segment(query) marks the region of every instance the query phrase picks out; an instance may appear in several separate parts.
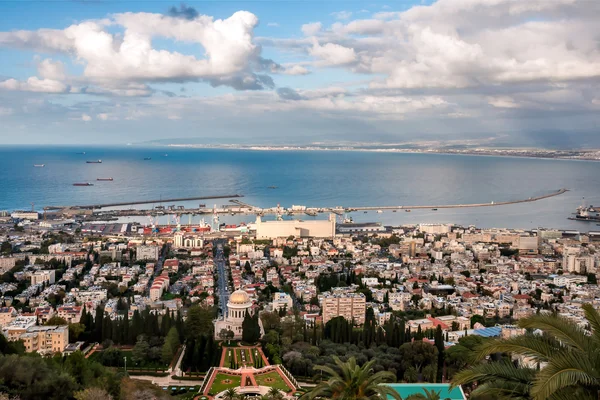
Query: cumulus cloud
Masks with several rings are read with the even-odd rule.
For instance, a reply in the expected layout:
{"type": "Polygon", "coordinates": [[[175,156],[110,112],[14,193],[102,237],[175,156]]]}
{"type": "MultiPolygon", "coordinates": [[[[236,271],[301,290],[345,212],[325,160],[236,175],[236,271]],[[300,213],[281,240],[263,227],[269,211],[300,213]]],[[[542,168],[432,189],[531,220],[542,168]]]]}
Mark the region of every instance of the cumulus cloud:
{"type": "Polygon", "coordinates": [[[357,60],[356,54],[353,48],[348,48],[338,44],[332,43],[327,43],[321,46],[315,38],[313,43],[313,47],[309,50],[309,54],[319,59],[322,66],[337,66],[349,64],[357,60]]]}
{"type": "MultiPolygon", "coordinates": [[[[123,13],[113,15],[109,21],[87,21],[73,25],[63,30],[42,29],[35,31],[0,32],[0,47],[14,47],[68,55],[73,57],[74,61],[84,66],[83,77],[102,87],[103,82],[124,81],[168,82],[207,81],[216,86],[228,81],[237,82],[246,80],[252,76],[251,66],[260,56],[260,47],[253,43],[253,31],[258,23],[258,18],[250,12],[238,11],[225,20],[193,13],[191,8],[183,5],[178,9],[171,9],[170,16],[148,13],[123,13]],[[204,53],[206,57],[198,58],[194,55],[154,48],[152,41],[156,38],[168,39],[197,45],[204,53]],[[120,27],[124,32],[114,32],[113,27],[120,27]]],[[[41,77],[56,80],[64,75],[62,64],[49,59],[40,62],[38,69],[41,77]]],[[[265,79],[255,79],[256,82],[265,82],[265,79]]],[[[255,86],[237,84],[238,87],[255,86]]]]}
{"type": "Polygon", "coordinates": [[[310,73],[310,71],[305,67],[301,65],[295,64],[293,65],[285,66],[283,72],[283,74],[290,75],[306,75],[310,73]]]}
{"type": "Polygon", "coordinates": [[[317,34],[322,28],[322,23],[320,22],[311,22],[313,23],[308,23],[301,26],[301,30],[305,36],[312,36],[317,34]]]}
{"type": "Polygon", "coordinates": [[[70,87],[59,81],[51,79],[40,79],[36,77],[31,77],[25,81],[19,81],[15,79],[10,79],[0,82],[0,89],[19,91],[23,91],[45,93],[67,93],[70,87]]]}
{"type": "Polygon", "coordinates": [[[81,115],[81,120],[85,122],[87,122],[92,121],[92,117],[89,115],[84,113],[84,114],[81,115]]]}
{"type": "Polygon", "coordinates": [[[66,77],[64,65],[61,61],[54,61],[51,59],[45,59],[38,63],[37,67],[39,76],[45,79],[49,79],[59,81],[63,81],[66,77]]]}

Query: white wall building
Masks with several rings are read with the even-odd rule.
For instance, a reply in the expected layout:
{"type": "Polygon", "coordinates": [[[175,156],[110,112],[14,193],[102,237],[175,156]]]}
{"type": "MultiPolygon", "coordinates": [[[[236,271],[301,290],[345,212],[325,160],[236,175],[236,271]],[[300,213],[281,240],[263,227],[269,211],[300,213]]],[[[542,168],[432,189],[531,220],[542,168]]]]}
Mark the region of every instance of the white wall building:
{"type": "Polygon", "coordinates": [[[307,221],[293,220],[271,221],[262,221],[261,217],[257,217],[255,225],[256,227],[256,239],[269,239],[292,236],[299,237],[307,237],[330,238],[335,237],[335,215],[331,214],[328,220],[315,220],[307,221]]]}

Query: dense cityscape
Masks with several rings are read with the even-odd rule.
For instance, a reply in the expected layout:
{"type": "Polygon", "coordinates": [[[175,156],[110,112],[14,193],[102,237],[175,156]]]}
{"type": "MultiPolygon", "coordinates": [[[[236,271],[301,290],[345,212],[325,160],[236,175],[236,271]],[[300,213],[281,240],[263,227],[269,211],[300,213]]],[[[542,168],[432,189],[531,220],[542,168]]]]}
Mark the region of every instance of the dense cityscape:
{"type": "Polygon", "coordinates": [[[11,0],[0,4],[0,400],[600,400],[600,0],[369,0],[335,1],[11,0]]]}
{"type": "MultiPolygon", "coordinates": [[[[136,224],[50,224],[34,211],[2,216],[1,306],[3,391],[30,399],[43,394],[52,398],[141,398],[224,398],[241,395],[270,397],[330,397],[325,366],[355,362],[372,368],[371,373],[381,373],[390,397],[418,399],[435,392],[443,399],[498,398],[485,392],[498,383],[465,376],[466,372],[492,364],[472,358],[478,348],[501,341],[518,342],[529,337],[536,318],[555,318],[578,331],[589,327],[586,304],[597,306],[600,289],[597,284],[598,234],[551,230],[480,229],[439,223],[392,227],[379,224],[338,223],[335,218],[308,221],[286,220],[199,229],[183,225],[134,229],[136,224]],[[31,364],[28,353],[36,353],[47,361],[31,364]],[[7,375],[6,367],[18,371],[7,375]]],[[[495,362],[536,372],[541,359],[530,351],[514,351],[495,362]]],[[[539,330],[551,322],[539,319],[539,330]]],[[[494,348],[490,354],[497,358],[502,352],[494,348]]]]}

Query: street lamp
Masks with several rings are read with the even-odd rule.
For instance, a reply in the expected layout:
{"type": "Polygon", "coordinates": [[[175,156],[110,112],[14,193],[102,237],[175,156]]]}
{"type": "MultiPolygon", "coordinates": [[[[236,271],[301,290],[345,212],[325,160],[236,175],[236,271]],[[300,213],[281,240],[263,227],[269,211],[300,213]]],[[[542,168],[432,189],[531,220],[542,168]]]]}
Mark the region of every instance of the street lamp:
{"type": "Polygon", "coordinates": [[[124,359],[125,372],[125,375],[127,375],[127,370],[126,366],[127,358],[126,356],[122,358],[124,359]]]}

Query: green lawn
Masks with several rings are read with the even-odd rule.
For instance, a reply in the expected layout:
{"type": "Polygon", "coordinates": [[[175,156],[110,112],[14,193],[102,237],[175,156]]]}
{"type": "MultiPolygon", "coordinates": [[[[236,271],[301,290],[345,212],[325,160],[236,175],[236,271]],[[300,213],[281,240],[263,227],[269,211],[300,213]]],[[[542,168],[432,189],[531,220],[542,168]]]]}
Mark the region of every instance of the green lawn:
{"type": "Polygon", "coordinates": [[[230,388],[233,388],[241,386],[241,376],[237,375],[230,375],[221,373],[217,373],[208,394],[213,395],[213,396],[221,392],[230,388]],[[224,382],[222,381],[228,380],[228,382],[224,382]]]}
{"type": "Polygon", "coordinates": [[[272,371],[267,373],[254,375],[256,381],[259,386],[274,387],[281,391],[288,392],[292,390],[286,383],[277,371],[272,371]]]}
{"type": "Polygon", "coordinates": [[[234,359],[234,353],[233,353],[235,349],[229,348],[224,348],[225,354],[225,360],[223,366],[223,367],[230,368],[230,360],[234,359]],[[231,357],[230,355],[231,353],[231,357]]]}
{"type": "Polygon", "coordinates": [[[247,365],[252,365],[251,359],[250,357],[250,353],[248,349],[236,349],[236,353],[238,366],[247,365]],[[245,364],[242,360],[242,352],[245,356],[246,363],[245,361],[245,364]]]}

